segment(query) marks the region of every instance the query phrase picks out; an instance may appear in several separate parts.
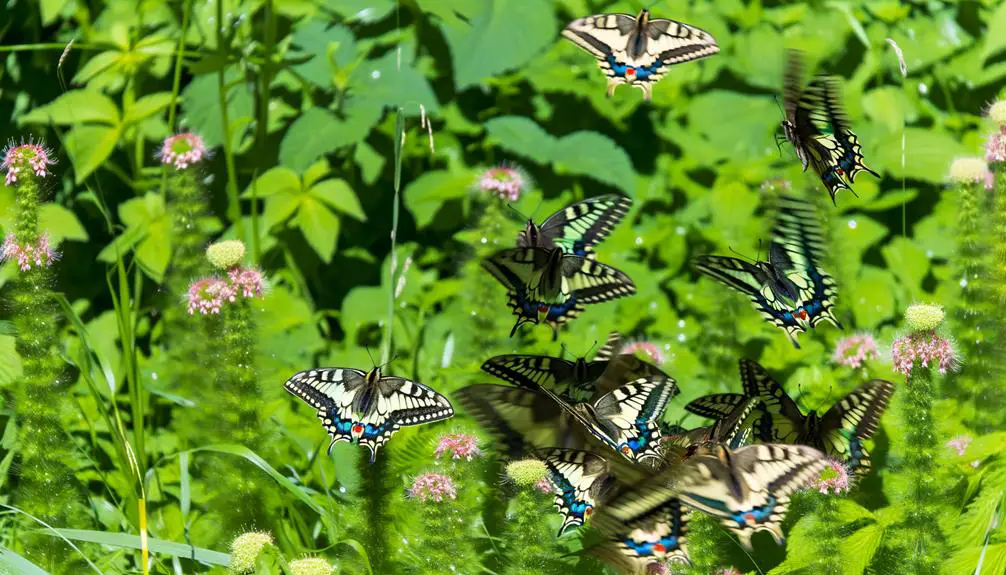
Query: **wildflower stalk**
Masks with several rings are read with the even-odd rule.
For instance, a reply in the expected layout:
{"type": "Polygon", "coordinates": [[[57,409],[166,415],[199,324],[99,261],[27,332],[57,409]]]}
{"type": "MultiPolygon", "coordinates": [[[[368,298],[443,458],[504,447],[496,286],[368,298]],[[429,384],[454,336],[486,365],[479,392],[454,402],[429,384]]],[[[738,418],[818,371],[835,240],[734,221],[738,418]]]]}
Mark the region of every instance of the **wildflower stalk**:
{"type": "Polygon", "coordinates": [[[424,574],[431,573],[453,574],[467,572],[480,563],[478,550],[474,546],[477,535],[474,531],[479,515],[481,466],[478,462],[462,460],[450,461],[435,473],[425,473],[416,477],[409,491],[409,496],[419,508],[422,529],[410,565],[411,572],[424,574]]]}
{"type": "Polygon", "coordinates": [[[714,573],[717,568],[728,563],[724,551],[730,549],[735,545],[726,534],[717,519],[702,513],[692,512],[688,524],[687,540],[690,563],[687,571],[688,575],[703,575],[714,573]]]}
{"type": "Polygon", "coordinates": [[[951,276],[959,281],[960,291],[954,302],[952,310],[954,329],[969,363],[968,370],[954,379],[971,398],[975,408],[975,420],[971,423],[980,431],[988,431],[994,418],[989,408],[996,409],[984,395],[989,391],[986,383],[992,370],[993,338],[995,331],[992,318],[997,315],[991,296],[988,235],[984,228],[982,214],[986,211],[985,194],[982,183],[985,173],[984,162],[977,158],[964,158],[956,161],[951,169],[951,174],[956,183],[956,191],[959,201],[955,266],[955,273],[951,276]]]}
{"type": "Polygon", "coordinates": [[[516,496],[510,501],[503,553],[506,568],[501,572],[507,575],[535,575],[541,573],[560,573],[563,569],[562,563],[556,559],[559,554],[555,545],[555,533],[542,518],[544,512],[551,512],[552,496],[534,488],[518,490],[516,496]]]}
{"type": "MultiPolygon", "coordinates": [[[[40,144],[31,142],[6,149],[2,166],[6,173],[6,184],[14,188],[15,200],[14,229],[4,240],[2,259],[14,261],[20,272],[12,281],[6,300],[16,335],[15,347],[22,360],[22,375],[12,386],[14,416],[17,423],[20,461],[16,464],[12,489],[13,503],[24,512],[57,527],[89,527],[82,487],[75,479],[72,469],[76,458],[62,422],[62,416],[73,409],[66,390],[70,381],[63,374],[64,365],[58,353],[59,323],[59,305],[50,288],[54,279],[48,266],[55,260],[46,235],[39,227],[39,212],[42,195],[42,178],[46,176],[50,152],[40,144]]],[[[26,557],[58,573],[69,573],[76,567],[72,561],[60,561],[66,554],[59,540],[43,535],[18,534],[18,538],[26,549],[26,557]]]]}
{"type": "Polygon", "coordinates": [[[841,518],[838,512],[838,504],[835,496],[827,494],[820,494],[816,499],[815,528],[811,531],[817,552],[817,559],[814,564],[813,572],[823,575],[843,575],[840,546],[841,542],[840,530],[841,518]]]}

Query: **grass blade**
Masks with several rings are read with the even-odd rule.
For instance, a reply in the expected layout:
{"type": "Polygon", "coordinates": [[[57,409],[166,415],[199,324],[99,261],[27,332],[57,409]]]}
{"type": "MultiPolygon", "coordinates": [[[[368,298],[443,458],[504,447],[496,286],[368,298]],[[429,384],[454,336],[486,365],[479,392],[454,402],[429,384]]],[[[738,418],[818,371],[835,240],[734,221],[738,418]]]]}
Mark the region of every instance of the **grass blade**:
{"type": "MultiPolygon", "coordinates": [[[[210,565],[229,566],[230,558],[228,554],[197,547],[182,543],[151,538],[147,538],[147,543],[151,552],[187,559],[192,559],[210,565]]],[[[126,533],[116,533],[92,530],[70,529],[55,529],[54,531],[65,539],[123,548],[141,550],[143,543],[140,536],[126,533]]]]}
{"type": "Polygon", "coordinates": [[[13,551],[1,545],[0,546],[0,570],[11,573],[17,573],[23,575],[49,575],[49,573],[13,551]]]}

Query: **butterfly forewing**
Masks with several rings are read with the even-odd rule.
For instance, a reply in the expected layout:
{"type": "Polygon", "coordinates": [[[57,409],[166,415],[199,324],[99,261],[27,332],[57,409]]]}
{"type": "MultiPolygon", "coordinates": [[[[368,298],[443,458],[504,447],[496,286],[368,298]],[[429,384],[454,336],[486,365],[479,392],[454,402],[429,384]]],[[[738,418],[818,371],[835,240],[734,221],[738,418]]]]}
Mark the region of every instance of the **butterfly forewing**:
{"type": "Polygon", "coordinates": [[[518,245],[522,247],[559,248],[565,253],[581,256],[586,256],[592,253],[592,248],[606,238],[614,227],[625,215],[631,205],[631,199],[617,194],[610,194],[587,199],[573,204],[557,212],[544,221],[539,228],[536,242],[532,242],[527,233],[523,231],[518,238],[518,245]]]}
{"type": "Polygon", "coordinates": [[[863,441],[869,439],[877,430],[881,416],[886,409],[894,390],[894,385],[888,381],[876,379],[865,383],[844,397],[822,416],[820,424],[820,431],[826,452],[838,456],[860,477],[867,475],[872,467],[869,453],[863,441]]]}
{"type": "Polygon", "coordinates": [[[329,449],[338,441],[356,442],[370,449],[372,462],[376,457],[377,450],[402,426],[416,425],[448,419],[454,415],[453,407],[446,398],[423,384],[402,378],[382,377],[379,369],[366,373],[360,370],[345,368],[319,368],[296,373],[284,384],[284,388],[316,409],[317,415],[332,439],[329,449]]]}

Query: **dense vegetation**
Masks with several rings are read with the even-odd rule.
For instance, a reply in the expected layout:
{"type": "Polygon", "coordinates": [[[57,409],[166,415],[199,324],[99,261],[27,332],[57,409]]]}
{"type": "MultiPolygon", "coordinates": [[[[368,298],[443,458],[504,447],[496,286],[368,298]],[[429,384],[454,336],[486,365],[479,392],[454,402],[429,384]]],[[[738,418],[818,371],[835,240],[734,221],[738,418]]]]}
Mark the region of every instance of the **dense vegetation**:
{"type": "Polygon", "coordinates": [[[557,36],[568,20],[594,12],[638,12],[641,3],[574,0],[22,0],[0,3],[0,135],[16,144],[44,138],[51,150],[29,148],[18,167],[46,152],[54,163],[28,169],[0,189],[0,225],[5,236],[0,315],[0,426],[0,570],[18,574],[255,572],[260,573],[602,573],[604,564],[576,552],[596,539],[589,530],[558,539],[549,496],[503,481],[487,437],[466,417],[400,431],[371,466],[367,451],[341,442],[332,451],[313,411],[281,389],[286,377],[313,366],[374,366],[423,382],[448,396],[463,385],[489,380],[477,368],[488,355],[517,352],[583,356],[612,329],[646,343],[682,388],[666,414],[675,423],[689,400],[708,393],[739,390],[737,359],[753,358],[776,373],[806,409],[823,408],[870,377],[894,380],[899,386],[874,442],[874,472],[845,495],[799,499],[790,515],[786,547],[759,535],[749,556],[712,522],[695,520],[689,540],[695,574],[735,567],[742,573],[1006,573],[1003,525],[1006,320],[1006,150],[979,160],[953,161],[1001,147],[1006,117],[985,119],[989,103],[1006,95],[1006,5],[995,1],[657,2],[650,11],[701,27],[718,39],[720,54],[674,68],[648,101],[627,87],[608,98],[593,58],[557,36]],[[634,199],[631,212],[598,252],[636,281],[636,296],[589,309],[553,342],[548,328],[525,329],[511,340],[504,291],[479,268],[479,258],[511,243],[523,224],[513,211],[540,219],[574,200],[614,191],[634,199]],[[765,190],[786,187],[814,199],[829,224],[830,271],[839,284],[838,314],[846,331],[824,326],[804,335],[797,350],[740,297],[691,270],[691,256],[731,250],[756,258],[768,228],[765,190]],[[851,122],[879,179],[865,175],[833,206],[813,174],[803,174],[790,148],[776,149],[784,48],[803,49],[814,71],[839,76],[851,122]],[[904,309],[919,301],[946,307],[939,337],[953,337],[962,366],[892,365],[890,356],[933,325],[905,325],[904,309]],[[478,182],[485,169],[518,164],[525,180],[512,210],[478,182]],[[209,153],[186,155],[199,142],[169,136],[196,133],[209,153]],[[448,433],[479,434],[479,449],[468,446],[448,433]]]}

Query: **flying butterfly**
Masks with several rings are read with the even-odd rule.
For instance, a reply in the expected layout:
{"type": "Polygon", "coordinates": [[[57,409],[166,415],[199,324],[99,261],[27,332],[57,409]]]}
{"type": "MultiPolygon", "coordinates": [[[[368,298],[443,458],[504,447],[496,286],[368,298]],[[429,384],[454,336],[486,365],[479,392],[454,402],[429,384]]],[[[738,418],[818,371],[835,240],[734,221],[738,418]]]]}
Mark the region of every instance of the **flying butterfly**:
{"type": "Polygon", "coordinates": [[[652,572],[649,566],[654,563],[689,563],[686,543],[690,510],[682,504],[680,499],[669,494],[661,482],[652,480],[624,491],[600,507],[591,523],[607,537],[605,542],[589,549],[588,553],[614,566],[623,573],[630,575],[641,575],[652,572]]]}
{"type": "Polygon", "coordinates": [[[529,218],[524,229],[518,234],[517,243],[518,247],[551,249],[558,248],[567,254],[585,257],[593,257],[593,247],[605,239],[615,225],[624,217],[632,203],[630,198],[616,194],[609,194],[591,198],[572,204],[550,216],[539,227],[529,218]]]}
{"type": "Polygon", "coordinates": [[[483,261],[481,265],[508,289],[509,306],[518,318],[510,334],[511,338],[523,323],[537,324],[543,321],[552,327],[556,336],[558,328],[582,313],[586,305],[608,301],[634,294],[636,289],[631,279],[621,271],[586,257],[565,254],[559,249],[527,248],[513,248],[499,251],[483,261]]]}
{"type": "Polygon", "coordinates": [[[555,489],[555,505],[562,515],[564,519],[557,536],[561,536],[569,528],[582,525],[591,517],[598,495],[602,489],[609,467],[604,458],[586,451],[566,449],[549,449],[533,454],[546,465],[549,479],[555,489]]]}
{"type": "Polygon", "coordinates": [[[839,88],[834,78],[822,77],[815,78],[803,88],[802,55],[797,51],[788,51],[784,90],[785,118],[782,123],[785,138],[792,144],[805,172],[810,165],[825,185],[834,204],[839,190],[846,189],[855,194],[851,186],[858,172],[865,171],[879,178],[879,174],[865,165],[858,138],[849,127],[848,120],[839,102],[839,88]]]}
{"type": "Polygon", "coordinates": [[[874,433],[894,391],[894,385],[888,381],[877,379],[862,384],[821,415],[813,410],[806,416],[778,382],[759,363],[742,358],[740,365],[744,394],[720,394],[699,398],[685,407],[688,411],[711,418],[723,418],[728,412],[731,404],[753,398],[760,399],[759,415],[752,432],[753,440],[764,443],[782,442],[807,445],[822,450],[828,455],[841,459],[859,477],[865,476],[871,469],[870,455],[864,444],[874,433]]]}
{"type": "Polygon", "coordinates": [[[722,418],[715,418],[712,424],[689,430],[679,426],[671,426],[665,430],[665,441],[685,449],[682,457],[686,458],[691,457],[701,450],[711,450],[720,445],[724,445],[731,449],[736,449],[744,445],[751,434],[753,422],[760,414],[757,410],[761,404],[761,400],[757,398],[749,398],[742,396],[736,396],[739,400],[734,401],[732,409],[723,408],[728,414],[722,418]]]}
{"type": "Polygon", "coordinates": [[[600,68],[608,78],[607,95],[612,96],[617,86],[624,83],[642,90],[646,101],[652,98],[652,86],[666,74],[670,66],[702,58],[719,52],[719,47],[710,34],[698,28],[668,19],[651,19],[649,12],[644,9],[635,17],[628,14],[606,14],[589,16],[572,21],[562,32],[563,36],[594,56],[600,68]]]}
{"type": "Polygon", "coordinates": [[[342,441],[358,443],[370,449],[371,462],[375,461],[377,450],[402,426],[410,426],[444,420],[454,416],[454,411],[447,398],[421,383],[398,377],[382,376],[379,366],[367,372],[350,368],[320,368],[298,372],[285,382],[284,388],[317,410],[317,415],[332,439],[328,449],[329,454],[335,443],[342,441]]]}
{"type": "Polygon", "coordinates": [[[842,325],[832,312],[837,296],[837,289],[833,279],[817,266],[823,258],[823,239],[813,207],[801,199],[783,196],[779,200],[773,234],[768,253],[768,261],[749,262],[742,259],[724,256],[699,256],[694,263],[697,270],[748,296],[756,308],[769,321],[786,332],[795,347],[800,348],[795,335],[826,321],[841,329],[842,325]]]}
{"type": "Polygon", "coordinates": [[[660,369],[632,355],[616,354],[620,337],[617,333],[609,334],[608,342],[598,352],[592,362],[580,357],[573,361],[548,356],[511,354],[491,357],[481,366],[481,370],[520,387],[546,387],[564,400],[576,402],[595,400],[631,380],[654,375],[667,376],[660,369]]]}

